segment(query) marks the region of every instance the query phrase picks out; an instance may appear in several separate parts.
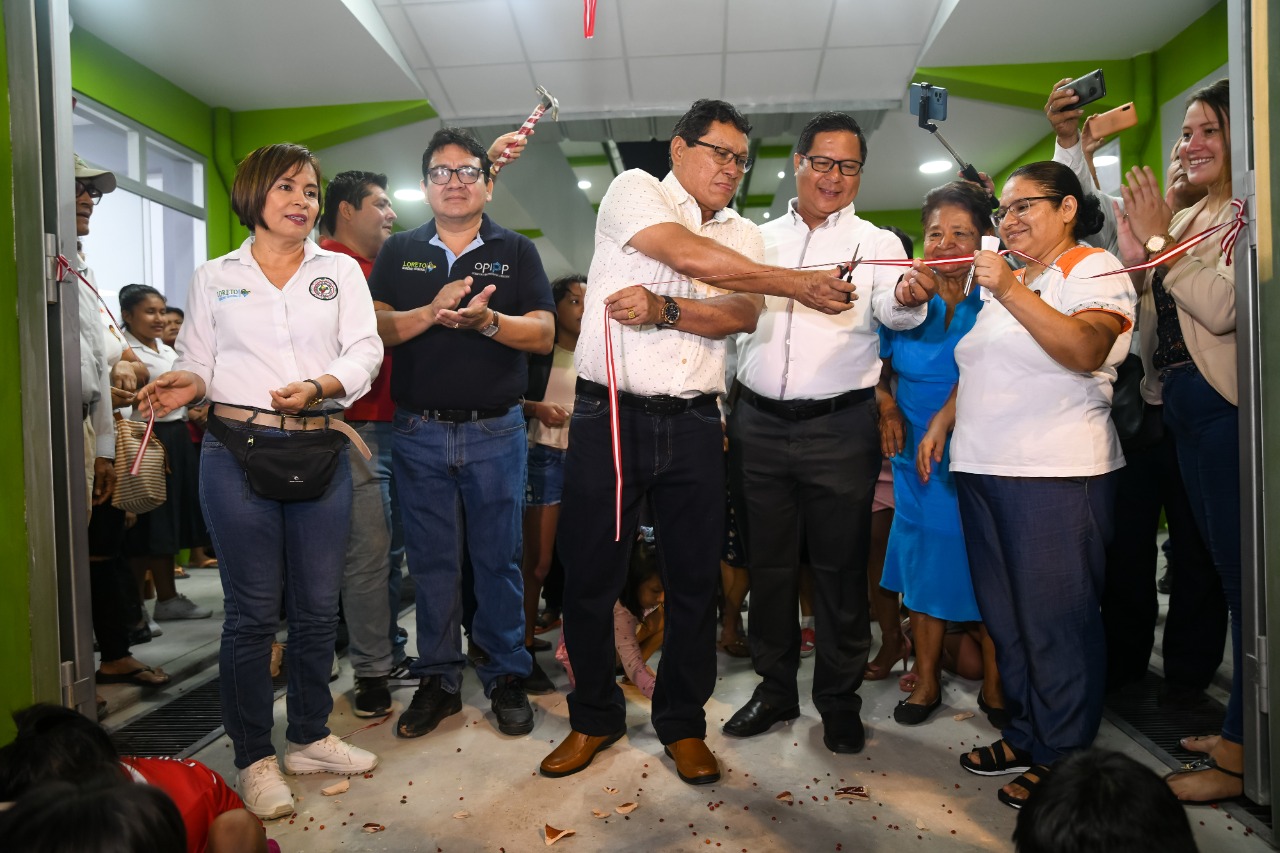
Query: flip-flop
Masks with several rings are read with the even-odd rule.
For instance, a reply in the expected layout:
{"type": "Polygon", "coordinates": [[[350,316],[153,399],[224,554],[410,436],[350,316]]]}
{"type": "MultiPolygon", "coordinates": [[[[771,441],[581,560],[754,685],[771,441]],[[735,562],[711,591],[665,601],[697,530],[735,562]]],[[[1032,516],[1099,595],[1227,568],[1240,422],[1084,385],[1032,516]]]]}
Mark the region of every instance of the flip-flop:
{"type": "Polygon", "coordinates": [[[182,566],[174,564],[174,579],[188,579],[191,577],[182,566]]]}
{"type": "Polygon", "coordinates": [[[718,647],[732,657],[741,658],[746,658],[750,657],[750,651],[746,640],[739,637],[731,641],[718,643],[718,647]]]}
{"type": "Polygon", "coordinates": [[[168,674],[149,666],[144,666],[125,673],[114,674],[97,671],[95,676],[97,684],[132,684],[144,687],[153,688],[166,686],[172,679],[168,674]],[[160,681],[150,680],[139,677],[144,673],[151,673],[164,679],[160,681]]]}
{"type": "MultiPolygon", "coordinates": [[[[1194,762],[1186,764],[1181,769],[1168,773],[1163,777],[1166,783],[1175,777],[1209,771],[1216,771],[1226,775],[1243,781],[1244,774],[1221,767],[1212,756],[1207,756],[1194,762]]],[[[1243,796],[1243,790],[1241,794],[1201,800],[1187,800],[1179,799],[1179,804],[1190,805],[1209,805],[1224,802],[1234,802],[1240,800],[1243,796]]]]}
{"type": "Polygon", "coordinates": [[[1220,734],[1216,733],[1184,737],[1179,740],[1179,744],[1181,748],[1189,752],[1200,754],[1208,754],[1209,750],[1199,748],[1194,745],[1188,745],[1204,741],[1211,738],[1219,738],[1220,734]]]}

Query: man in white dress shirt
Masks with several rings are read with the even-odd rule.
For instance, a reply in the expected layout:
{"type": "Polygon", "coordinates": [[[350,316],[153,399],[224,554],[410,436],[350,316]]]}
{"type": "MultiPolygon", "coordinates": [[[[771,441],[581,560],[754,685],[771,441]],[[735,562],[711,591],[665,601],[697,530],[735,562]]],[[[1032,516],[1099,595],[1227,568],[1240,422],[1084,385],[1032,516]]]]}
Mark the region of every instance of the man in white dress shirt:
{"type": "MultiPolygon", "coordinates": [[[[849,312],[830,317],[784,297],[769,297],[755,332],[738,338],[739,397],[728,419],[730,474],[751,580],[749,635],[753,665],[762,679],[753,696],[722,728],[727,735],[750,738],[800,714],[796,679],[800,658],[800,632],[797,619],[799,562],[802,539],[807,545],[814,581],[813,603],[818,643],[813,686],[814,703],[822,718],[825,745],[834,752],[857,753],[864,745],[859,688],[870,645],[867,574],[872,496],[881,461],[875,388],[880,375],[878,325],[904,330],[922,323],[936,286],[927,268],[918,263],[904,275],[901,267],[868,264],[854,268],[853,283],[862,297],[849,312]]],[[[798,195],[784,215],[762,227],[768,262],[789,266],[841,263],[853,258],[904,259],[899,238],[856,216],[854,205],[868,148],[858,123],[847,114],[828,112],[814,117],[800,134],[794,159],[798,195]]]]}
{"type": "Polygon", "coordinates": [[[557,778],[585,769],[596,753],[625,733],[625,704],[614,674],[613,606],[622,592],[641,505],[650,502],[665,587],[666,642],[652,703],[653,726],[682,779],[691,784],[714,783],[721,774],[706,744],[704,705],[712,693],[716,677],[714,609],[725,502],[722,432],[716,397],[724,390],[724,336],[754,328],[761,306],[760,292],[784,293],[828,313],[848,311],[850,287],[827,271],[798,272],[766,266],[759,229],[727,208],[751,163],[748,157],[750,125],[736,109],[723,101],[701,100],[676,123],[670,145],[671,172],[662,180],[637,169],[625,172],[612,183],[600,208],[575,365],[579,376],[571,426],[558,545],[566,572],[564,604],[565,639],[577,686],[568,698],[572,731],[541,764],[542,774],[557,778]],[[619,393],[622,481],[620,541],[615,541],[615,479],[611,446],[606,335],[612,344],[619,393]]]}

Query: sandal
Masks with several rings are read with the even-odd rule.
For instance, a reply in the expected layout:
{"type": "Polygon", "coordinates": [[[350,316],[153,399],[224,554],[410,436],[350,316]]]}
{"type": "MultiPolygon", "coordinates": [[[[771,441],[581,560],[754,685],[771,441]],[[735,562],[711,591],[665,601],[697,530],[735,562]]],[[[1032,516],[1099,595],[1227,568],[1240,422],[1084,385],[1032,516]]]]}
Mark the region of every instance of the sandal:
{"type": "Polygon", "coordinates": [[[1026,797],[1016,797],[1007,793],[1002,787],[997,794],[999,801],[1015,809],[1021,809],[1030,800],[1038,786],[1044,782],[1052,771],[1048,765],[1036,764],[1029,768],[1012,781],[1009,785],[1018,785],[1027,791],[1026,797]],[[1036,778],[1030,778],[1033,774],[1036,778]]]}
{"type": "Polygon", "coordinates": [[[1184,737],[1179,740],[1180,747],[1187,752],[1203,754],[1209,754],[1212,748],[1219,740],[1221,734],[1215,733],[1202,735],[1184,737]]]}
{"type": "Polygon", "coordinates": [[[180,579],[189,579],[190,575],[181,565],[175,564],[173,574],[175,580],[180,579]]]}
{"type": "Polygon", "coordinates": [[[725,652],[732,657],[741,658],[750,658],[750,651],[746,640],[741,637],[738,637],[730,641],[722,641],[717,644],[719,649],[725,652]]]}
{"type": "Polygon", "coordinates": [[[971,773],[984,776],[1006,775],[1012,773],[1024,773],[1031,769],[1032,763],[1030,752],[1016,749],[1000,738],[990,746],[974,748],[973,752],[979,757],[976,762],[969,758],[969,753],[960,756],[961,767],[971,773]],[[1012,754],[1012,758],[1006,757],[1006,749],[1012,754]]]}
{"type": "Polygon", "coordinates": [[[165,686],[171,681],[171,677],[161,669],[156,669],[149,666],[143,666],[126,673],[104,673],[99,669],[95,675],[97,684],[132,684],[138,686],[152,688],[165,686]],[[155,677],[151,679],[145,678],[144,673],[155,677]]]}
{"type": "Polygon", "coordinates": [[[1212,756],[1207,756],[1199,760],[1184,765],[1182,769],[1168,773],[1163,777],[1166,783],[1178,776],[1209,771],[1216,771],[1225,775],[1241,781],[1241,793],[1232,795],[1198,800],[1186,799],[1179,799],[1179,803],[1186,805],[1208,805],[1216,803],[1238,801],[1243,795],[1243,773],[1234,771],[1221,767],[1212,756]]]}

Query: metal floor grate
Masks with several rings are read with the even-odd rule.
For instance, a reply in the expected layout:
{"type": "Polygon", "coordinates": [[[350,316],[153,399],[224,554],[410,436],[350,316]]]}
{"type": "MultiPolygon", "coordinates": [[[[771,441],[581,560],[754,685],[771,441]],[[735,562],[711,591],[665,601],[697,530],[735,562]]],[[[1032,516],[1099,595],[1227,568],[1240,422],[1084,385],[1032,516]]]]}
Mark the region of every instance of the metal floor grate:
{"type": "MultiPolygon", "coordinates": [[[[1163,678],[1149,671],[1144,680],[1108,695],[1103,714],[1111,723],[1155,755],[1173,770],[1201,756],[1185,751],[1179,744],[1180,738],[1194,734],[1216,733],[1221,728],[1225,707],[1211,698],[1193,707],[1163,707],[1158,700],[1163,678]]],[[[1269,842],[1274,840],[1272,810],[1270,806],[1258,805],[1244,797],[1236,803],[1224,804],[1223,809],[1269,842]]]]}
{"type": "MultiPolygon", "coordinates": [[[[185,758],[195,753],[224,733],[220,703],[220,679],[215,677],[111,733],[111,738],[121,755],[159,756],[185,758]]],[[[281,679],[273,681],[276,699],[283,694],[285,681],[281,679]]]]}

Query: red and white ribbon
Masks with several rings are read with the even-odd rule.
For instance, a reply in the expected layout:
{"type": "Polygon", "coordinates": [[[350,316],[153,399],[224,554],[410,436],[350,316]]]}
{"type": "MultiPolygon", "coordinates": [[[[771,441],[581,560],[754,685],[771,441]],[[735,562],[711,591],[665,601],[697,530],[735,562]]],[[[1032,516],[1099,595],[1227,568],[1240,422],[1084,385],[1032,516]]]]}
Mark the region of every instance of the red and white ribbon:
{"type": "MultiPolygon", "coordinates": [[[[88,287],[117,328],[123,328],[92,283],[64,256],[60,255],[56,258],[58,264],[57,277],[59,281],[63,281],[68,272],[74,274],[82,283],[88,287]]],[[[135,477],[139,475],[143,457],[153,435],[155,420],[155,410],[151,406],[146,429],[140,443],[138,452],[130,466],[130,474],[135,477]]],[[[132,349],[126,341],[124,345],[127,349],[132,349]]],[[[151,401],[148,395],[149,406],[151,401]]]]}
{"type": "Polygon", "coordinates": [[[594,35],[597,2],[594,0],[584,0],[584,17],[583,22],[584,34],[584,38],[591,39],[594,35]]]}
{"type": "Polygon", "coordinates": [[[1219,243],[1228,265],[1232,263],[1235,243],[1241,232],[1248,224],[1245,214],[1245,202],[1241,199],[1231,199],[1231,205],[1236,209],[1236,215],[1231,219],[1206,229],[1178,243],[1157,255],[1151,257],[1147,262],[1109,273],[1089,277],[1095,278],[1114,274],[1148,270],[1162,265],[1195,247],[1217,232],[1226,230],[1219,243]]]}
{"type": "Polygon", "coordinates": [[[612,326],[607,310],[604,314],[604,331],[605,353],[612,454],[615,476],[615,543],[621,539],[621,519],[623,484],[620,432],[620,422],[618,410],[618,388],[612,341],[612,326]]]}

